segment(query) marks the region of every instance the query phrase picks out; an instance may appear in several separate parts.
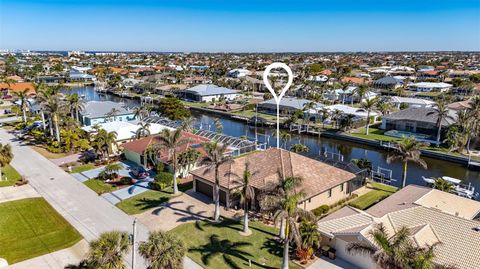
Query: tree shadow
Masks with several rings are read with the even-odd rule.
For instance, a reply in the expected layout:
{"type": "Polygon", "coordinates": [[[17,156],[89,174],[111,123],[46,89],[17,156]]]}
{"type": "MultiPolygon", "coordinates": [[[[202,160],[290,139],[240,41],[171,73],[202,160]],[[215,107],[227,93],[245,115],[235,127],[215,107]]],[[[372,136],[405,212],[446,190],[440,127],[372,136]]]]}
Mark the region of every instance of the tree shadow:
{"type": "Polygon", "coordinates": [[[162,197],[159,199],[155,199],[143,198],[137,201],[134,205],[134,206],[139,208],[142,210],[146,210],[158,207],[167,202],[168,202],[169,198],[167,197],[162,197]]]}

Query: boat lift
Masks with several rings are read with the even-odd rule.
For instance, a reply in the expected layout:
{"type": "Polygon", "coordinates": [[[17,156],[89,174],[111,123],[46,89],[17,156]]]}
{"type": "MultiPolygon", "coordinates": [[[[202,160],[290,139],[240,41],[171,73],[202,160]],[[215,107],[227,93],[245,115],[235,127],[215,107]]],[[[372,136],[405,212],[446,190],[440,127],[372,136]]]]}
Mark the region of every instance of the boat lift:
{"type": "MultiPolygon", "coordinates": [[[[444,176],[441,178],[453,185],[454,187],[453,193],[459,195],[457,196],[465,197],[471,199],[477,200],[479,196],[479,192],[475,192],[475,187],[471,185],[471,182],[467,186],[466,184],[462,184],[460,179],[455,178],[446,176],[444,176]]],[[[422,179],[430,186],[433,186],[436,180],[435,178],[427,178],[423,176],[422,175],[422,179]]]]}
{"type": "Polygon", "coordinates": [[[374,182],[375,181],[385,184],[391,184],[392,182],[397,180],[393,179],[393,171],[390,169],[385,168],[378,166],[376,171],[372,170],[371,173],[371,178],[374,182]]]}

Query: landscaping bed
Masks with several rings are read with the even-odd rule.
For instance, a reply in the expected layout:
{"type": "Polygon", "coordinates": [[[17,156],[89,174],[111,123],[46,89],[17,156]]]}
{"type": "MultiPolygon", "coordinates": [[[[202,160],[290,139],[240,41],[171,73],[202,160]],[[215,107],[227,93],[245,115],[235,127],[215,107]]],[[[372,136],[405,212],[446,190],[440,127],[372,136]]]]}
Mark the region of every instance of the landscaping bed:
{"type": "Polygon", "coordinates": [[[5,259],[11,264],[49,253],[69,247],[81,240],[81,235],[59,214],[42,198],[31,198],[1,203],[0,204],[0,257],[5,259]]]}
{"type": "MultiPolygon", "coordinates": [[[[238,231],[242,231],[242,224],[232,220],[226,220],[220,223],[212,223],[208,221],[198,221],[181,225],[170,231],[181,238],[184,242],[188,250],[187,255],[189,257],[204,268],[226,269],[233,268],[280,268],[281,268],[283,248],[281,243],[277,241],[278,229],[264,225],[258,222],[250,221],[250,228],[253,233],[247,237],[240,235],[238,231]],[[248,260],[251,260],[252,266],[249,267],[248,260]]],[[[291,262],[290,262],[290,268],[303,268],[291,262]]]]}

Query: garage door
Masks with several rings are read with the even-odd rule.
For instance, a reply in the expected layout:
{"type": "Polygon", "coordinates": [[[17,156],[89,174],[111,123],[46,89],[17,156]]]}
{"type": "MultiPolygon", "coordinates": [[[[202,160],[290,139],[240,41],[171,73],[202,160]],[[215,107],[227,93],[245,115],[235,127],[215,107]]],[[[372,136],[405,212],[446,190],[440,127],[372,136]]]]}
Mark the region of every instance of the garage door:
{"type": "MultiPolygon", "coordinates": [[[[206,195],[212,199],[213,199],[213,186],[210,185],[199,180],[196,180],[196,191],[198,192],[206,195]]],[[[225,205],[226,199],[226,192],[222,190],[220,190],[220,203],[224,205],[225,205]]]]}
{"type": "Polygon", "coordinates": [[[340,258],[348,262],[361,269],[367,269],[376,268],[376,267],[373,261],[370,257],[363,255],[353,255],[349,254],[346,250],[348,243],[345,241],[337,238],[335,246],[336,250],[336,255],[340,258]]]}

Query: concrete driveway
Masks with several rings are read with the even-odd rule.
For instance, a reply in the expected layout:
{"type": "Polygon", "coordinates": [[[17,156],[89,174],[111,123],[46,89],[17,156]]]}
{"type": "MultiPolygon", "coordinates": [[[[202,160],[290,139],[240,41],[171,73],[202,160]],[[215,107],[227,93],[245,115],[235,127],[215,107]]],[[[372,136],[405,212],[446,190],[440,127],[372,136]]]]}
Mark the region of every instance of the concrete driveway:
{"type": "MultiPolygon", "coordinates": [[[[172,229],[179,225],[186,223],[195,221],[200,219],[204,219],[213,217],[214,207],[213,201],[206,196],[190,190],[185,193],[177,197],[173,198],[168,202],[158,207],[149,210],[134,216],[150,230],[160,230],[167,231],[172,229]]],[[[238,217],[234,211],[226,211],[222,206],[221,211],[221,215],[226,217],[233,218],[238,217]]],[[[238,212],[237,215],[242,213],[238,212]]]]}

